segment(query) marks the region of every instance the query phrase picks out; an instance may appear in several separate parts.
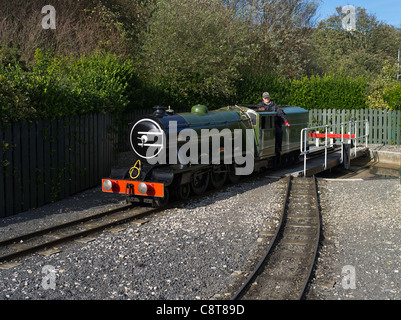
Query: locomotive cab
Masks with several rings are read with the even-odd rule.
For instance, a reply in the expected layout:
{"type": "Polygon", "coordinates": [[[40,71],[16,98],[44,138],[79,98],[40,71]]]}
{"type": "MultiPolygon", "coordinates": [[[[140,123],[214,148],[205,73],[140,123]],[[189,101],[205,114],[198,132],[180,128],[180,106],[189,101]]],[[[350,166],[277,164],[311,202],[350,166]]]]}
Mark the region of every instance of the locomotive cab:
{"type": "Polygon", "coordinates": [[[256,157],[263,158],[267,157],[274,156],[275,140],[275,132],[274,123],[277,113],[273,112],[257,111],[255,106],[247,106],[247,114],[251,120],[254,131],[255,143],[256,148],[255,153],[256,157]]]}
{"type": "Polygon", "coordinates": [[[268,112],[262,111],[264,112],[259,112],[259,119],[257,127],[258,131],[259,130],[258,134],[259,142],[259,157],[263,158],[273,156],[275,152],[275,131],[274,124],[275,118],[277,114],[276,112],[268,112]]]}
{"type": "Polygon", "coordinates": [[[290,124],[290,128],[283,129],[282,154],[290,153],[290,152],[299,154],[300,150],[300,138],[301,130],[308,127],[309,116],[309,112],[302,108],[294,106],[283,106],[281,107],[285,114],[290,124]]]}
{"type": "MultiPolygon", "coordinates": [[[[276,112],[258,111],[256,106],[251,106],[246,106],[248,115],[251,120],[255,135],[255,140],[256,150],[255,154],[257,158],[256,160],[270,159],[275,156],[275,140],[276,136],[275,127],[275,121],[278,121],[276,112]]],[[[307,127],[308,123],[308,111],[302,108],[293,106],[282,106],[281,108],[285,114],[291,126],[288,128],[283,126],[283,132],[282,149],[281,153],[284,162],[289,162],[288,159],[292,162],[297,160],[300,150],[300,133],[303,128],[307,127]]]]}

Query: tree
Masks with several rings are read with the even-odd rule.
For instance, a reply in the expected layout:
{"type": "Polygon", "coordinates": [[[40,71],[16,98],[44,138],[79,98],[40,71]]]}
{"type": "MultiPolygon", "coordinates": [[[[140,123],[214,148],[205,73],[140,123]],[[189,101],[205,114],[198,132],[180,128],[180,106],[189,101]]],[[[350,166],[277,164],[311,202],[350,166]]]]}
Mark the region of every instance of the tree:
{"type": "Polygon", "coordinates": [[[196,103],[219,99],[233,94],[235,81],[240,78],[240,67],[248,63],[254,51],[254,46],[250,43],[248,26],[231,10],[216,0],[158,0],[156,5],[154,13],[150,20],[149,28],[143,35],[143,44],[141,57],[139,62],[140,68],[145,79],[155,86],[163,89],[181,103],[196,103]]]}
{"type": "Polygon", "coordinates": [[[395,64],[397,57],[397,50],[400,44],[400,37],[397,29],[382,22],[377,20],[375,16],[367,14],[365,9],[358,7],[356,11],[356,30],[352,31],[345,30],[342,25],[342,19],[346,16],[341,11],[341,7],[337,7],[337,13],[325,20],[320,22],[312,37],[311,42],[314,48],[313,55],[314,64],[313,71],[318,74],[331,73],[341,73],[352,76],[362,76],[371,78],[380,74],[385,64],[388,63],[395,64]]]}
{"type": "Polygon", "coordinates": [[[248,24],[252,29],[252,40],[259,49],[252,64],[252,73],[256,75],[261,74],[272,73],[293,78],[300,78],[306,74],[308,63],[309,65],[310,46],[309,39],[311,35],[312,29],[315,25],[314,17],[320,1],[312,0],[308,1],[302,0],[225,0],[224,3],[229,7],[237,11],[237,14],[245,18],[248,24]]]}
{"type": "Polygon", "coordinates": [[[138,39],[137,35],[146,23],[149,16],[148,5],[155,0],[83,0],[75,1],[65,0],[54,0],[50,1],[44,0],[29,1],[23,0],[15,0],[11,2],[7,0],[0,0],[0,45],[19,49],[21,53],[21,58],[30,63],[34,63],[35,49],[51,50],[60,55],[71,55],[78,56],[83,53],[88,54],[100,49],[118,54],[127,55],[136,53],[138,39]],[[44,29],[41,22],[45,16],[41,11],[50,2],[56,11],[56,18],[55,29],[44,29]]]}

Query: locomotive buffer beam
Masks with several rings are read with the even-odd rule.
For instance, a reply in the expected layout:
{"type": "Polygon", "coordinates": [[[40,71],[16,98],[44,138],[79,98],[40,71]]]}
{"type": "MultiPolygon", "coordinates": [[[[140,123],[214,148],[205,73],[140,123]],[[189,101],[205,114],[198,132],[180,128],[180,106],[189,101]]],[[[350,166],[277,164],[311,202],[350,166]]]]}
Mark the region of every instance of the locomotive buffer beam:
{"type": "Polygon", "coordinates": [[[152,204],[153,203],[153,199],[148,198],[144,197],[139,197],[135,195],[134,189],[134,185],[129,183],[128,182],[125,189],[126,199],[126,203],[134,203],[132,202],[138,203],[142,202],[144,203],[148,203],[152,204]]]}

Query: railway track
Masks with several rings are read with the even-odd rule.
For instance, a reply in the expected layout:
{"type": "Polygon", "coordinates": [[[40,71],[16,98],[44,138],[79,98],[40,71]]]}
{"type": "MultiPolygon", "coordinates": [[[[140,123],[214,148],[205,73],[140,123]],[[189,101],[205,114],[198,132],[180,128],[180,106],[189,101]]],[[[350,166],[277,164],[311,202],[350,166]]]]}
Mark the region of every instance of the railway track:
{"type": "MultiPolygon", "coordinates": [[[[0,241],[0,269],[15,266],[10,262],[16,259],[25,256],[38,252],[51,253],[53,247],[64,243],[86,237],[109,228],[151,215],[166,209],[185,203],[188,200],[175,200],[166,205],[154,208],[146,207],[138,207],[134,205],[130,205],[104,212],[103,212],[54,226],[0,241]]],[[[190,200],[195,200],[212,194],[217,190],[208,190],[204,194],[190,196],[190,200]]],[[[218,189],[217,191],[221,191],[237,183],[228,183],[223,187],[218,189]]],[[[256,178],[253,176],[243,179],[242,181],[256,178]]]]}
{"type": "MultiPolygon", "coordinates": [[[[109,228],[148,216],[169,208],[186,202],[186,200],[179,200],[156,208],[144,207],[137,207],[133,205],[129,205],[108,211],[103,212],[85,217],[72,221],[56,225],[43,229],[0,241],[0,270],[14,267],[19,264],[12,261],[31,254],[38,253],[49,254],[57,252],[58,249],[53,247],[75,240],[80,241],[85,241],[85,236],[89,241],[89,236],[109,228]]],[[[215,190],[209,190],[203,194],[191,197],[191,199],[201,198],[215,192],[215,190]]],[[[226,188],[235,183],[230,183],[222,189],[226,188]]]]}
{"type": "Polygon", "coordinates": [[[314,265],[320,239],[320,215],[318,199],[317,184],[315,177],[309,178],[297,178],[287,177],[288,182],[281,220],[276,232],[271,241],[266,253],[254,270],[242,286],[232,298],[232,300],[242,299],[247,300],[299,300],[304,298],[307,287],[314,265]]]}
{"type": "Polygon", "coordinates": [[[13,265],[12,261],[18,258],[39,252],[45,253],[51,253],[55,246],[74,240],[86,240],[83,238],[104,230],[121,224],[140,219],[165,209],[166,208],[134,207],[130,205],[96,214],[72,221],[50,227],[8,239],[0,241],[0,268],[6,268],[13,265]]]}
{"type": "MultiPolygon", "coordinates": [[[[4,240],[0,240],[0,269],[5,269],[15,267],[13,260],[36,253],[50,254],[58,251],[54,247],[74,240],[79,241],[83,241],[88,240],[91,235],[104,230],[108,228],[112,228],[119,225],[147,217],[172,207],[185,203],[188,200],[177,200],[169,203],[169,204],[154,208],[148,207],[138,207],[134,205],[130,205],[92,215],[68,222],[32,232],[4,240]]],[[[200,195],[195,195],[190,198],[192,200],[198,199],[216,192],[216,190],[209,190],[200,195]]],[[[229,183],[219,190],[221,191],[235,184],[236,183],[229,183]]]]}

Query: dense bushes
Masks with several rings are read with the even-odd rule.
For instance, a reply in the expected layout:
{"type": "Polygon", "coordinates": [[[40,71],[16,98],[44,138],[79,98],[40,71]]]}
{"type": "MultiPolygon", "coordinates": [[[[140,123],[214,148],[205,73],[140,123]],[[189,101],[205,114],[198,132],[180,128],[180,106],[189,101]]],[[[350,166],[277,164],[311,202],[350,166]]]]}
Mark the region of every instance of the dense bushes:
{"type": "Polygon", "coordinates": [[[388,104],[389,109],[397,110],[401,110],[401,84],[396,84],[384,92],[383,96],[383,100],[388,104]]]}
{"type": "Polygon", "coordinates": [[[395,49],[401,38],[399,30],[381,23],[358,7],[358,31],[351,34],[341,28],[342,11],[316,26],[314,16],[318,6],[316,1],[288,0],[269,1],[263,0],[242,1],[232,0],[82,0],[73,7],[68,0],[56,0],[52,2],[57,12],[57,28],[51,31],[41,27],[42,15],[41,10],[46,1],[29,2],[17,0],[11,5],[5,3],[0,14],[0,121],[7,122],[45,117],[53,118],[97,112],[114,112],[120,114],[133,109],[164,105],[180,110],[189,110],[192,104],[201,103],[213,108],[229,104],[253,104],[260,101],[262,92],[269,91],[275,102],[281,105],[296,105],[309,109],[335,108],[348,109],[368,108],[385,109],[401,109],[401,86],[396,80],[395,49]]]}
{"type": "Polygon", "coordinates": [[[55,112],[57,116],[86,113],[95,111],[102,112],[110,112],[123,110],[128,105],[129,101],[128,94],[126,90],[134,75],[132,65],[129,60],[121,61],[114,55],[102,53],[96,53],[90,56],[83,56],[79,58],[53,58],[39,49],[36,55],[36,63],[32,73],[32,88],[34,89],[31,93],[32,103],[40,110],[46,112],[55,112]]]}
{"type": "Polygon", "coordinates": [[[11,78],[7,78],[4,74],[0,74],[0,89],[1,87],[0,96],[0,122],[18,121],[18,120],[26,118],[30,119],[34,117],[36,113],[34,109],[30,106],[30,100],[28,95],[26,89],[11,78]]]}
{"type": "Polygon", "coordinates": [[[352,77],[340,75],[331,75],[304,77],[300,80],[274,76],[275,75],[266,75],[256,76],[248,75],[238,82],[238,91],[235,99],[236,103],[250,104],[254,104],[261,101],[261,94],[265,91],[269,91],[274,101],[280,105],[295,105],[308,109],[359,109],[363,108],[380,109],[401,110],[401,84],[393,80],[378,78],[374,83],[363,77],[352,77]]]}
{"type": "Polygon", "coordinates": [[[221,100],[235,92],[235,81],[241,77],[240,68],[243,64],[248,64],[250,59],[256,52],[249,35],[249,28],[246,24],[235,18],[235,13],[219,1],[191,0],[159,0],[155,2],[157,8],[152,17],[147,32],[143,34],[143,45],[138,63],[144,79],[149,83],[169,93],[175,100],[169,103],[178,103],[179,105],[214,102],[221,100]]]}
{"type": "Polygon", "coordinates": [[[35,49],[40,48],[53,51],[58,55],[68,55],[72,54],[77,57],[82,54],[90,54],[97,50],[106,50],[118,54],[130,54],[138,49],[137,36],[141,29],[146,26],[149,15],[147,3],[154,0],[81,0],[77,1],[65,0],[37,0],[33,1],[21,0],[0,0],[0,44],[21,49],[21,57],[30,64],[34,61],[35,49]],[[46,5],[52,5],[56,11],[56,29],[43,29],[41,23],[46,14],[42,14],[42,8],[46,5]]]}
{"type": "Polygon", "coordinates": [[[269,91],[274,101],[280,105],[295,105],[309,109],[323,109],[327,108],[346,109],[374,108],[401,109],[401,85],[394,82],[380,82],[380,85],[372,85],[366,79],[334,75],[304,77],[298,80],[270,75],[253,76],[249,74],[236,82],[234,94],[227,95],[211,96],[206,100],[199,101],[199,96],[194,93],[183,98],[173,95],[161,85],[157,86],[146,85],[138,78],[133,60],[120,58],[110,53],[98,52],[76,58],[72,57],[54,57],[51,53],[38,49],[35,55],[35,64],[30,68],[20,61],[17,50],[4,50],[0,50],[0,106],[0,119],[4,122],[18,121],[22,119],[54,118],[98,112],[113,112],[121,114],[128,110],[153,107],[155,105],[170,105],[174,108],[183,110],[198,102],[207,103],[212,109],[227,104],[255,104],[261,101],[262,92],[269,91]]]}
{"type": "Polygon", "coordinates": [[[27,118],[31,119],[47,117],[53,118],[97,112],[121,112],[131,103],[135,101],[136,87],[138,87],[138,82],[132,60],[122,60],[113,54],[97,52],[92,55],[82,56],[78,58],[68,57],[54,57],[48,52],[38,49],[35,55],[35,64],[30,68],[26,68],[23,63],[10,57],[4,57],[5,60],[14,62],[0,65],[0,83],[1,87],[0,100],[1,107],[0,116],[3,121],[16,121],[27,118]]]}
{"type": "Polygon", "coordinates": [[[248,103],[252,104],[260,101],[262,92],[269,91],[274,101],[280,105],[295,105],[309,109],[323,109],[328,108],[349,109],[367,108],[367,102],[366,91],[368,87],[367,81],[361,78],[352,78],[344,76],[319,76],[305,77],[299,80],[296,79],[292,80],[285,78],[276,77],[271,75],[259,76],[253,76],[249,75],[239,82],[238,95],[237,99],[244,103],[248,103]]]}

